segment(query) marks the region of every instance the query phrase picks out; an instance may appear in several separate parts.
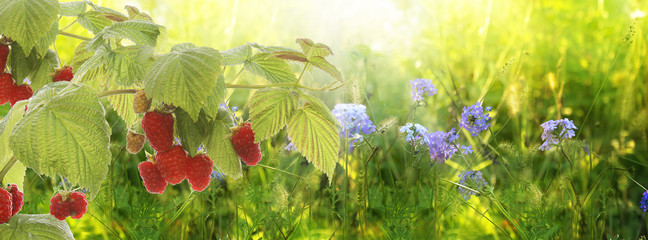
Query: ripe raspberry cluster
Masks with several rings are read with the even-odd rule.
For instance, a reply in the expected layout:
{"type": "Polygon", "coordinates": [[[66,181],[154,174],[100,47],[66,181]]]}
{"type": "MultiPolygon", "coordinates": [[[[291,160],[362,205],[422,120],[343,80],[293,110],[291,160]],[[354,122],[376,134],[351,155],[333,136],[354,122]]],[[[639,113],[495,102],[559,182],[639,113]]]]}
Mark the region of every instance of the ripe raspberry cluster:
{"type": "Polygon", "coordinates": [[[69,216],[74,219],[79,219],[86,213],[87,209],[88,202],[84,193],[80,192],[60,192],[50,199],[50,213],[58,219],[63,220],[69,216]]]}
{"type": "Polygon", "coordinates": [[[23,100],[29,99],[33,94],[32,88],[28,84],[16,85],[16,84],[11,74],[7,73],[2,73],[4,74],[0,74],[0,104],[4,104],[8,102],[13,106],[17,102],[23,100]]]}
{"type": "Polygon", "coordinates": [[[146,188],[150,193],[157,194],[163,193],[168,183],[174,185],[187,179],[194,191],[202,191],[208,187],[211,180],[211,174],[213,166],[213,162],[206,154],[199,154],[190,158],[180,145],[175,145],[171,150],[164,152],[157,152],[154,158],[149,158],[149,161],[141,162],[138,166],[138,170],[146,188]]]}
{"type": "Polygon", "coordinates": [[[29,99],[33,95],[33,91],[29,85],[17,85],[12,77],[10,73],[4,73],[6,68],[7,59],[10,51],[9,46],[7,45],[0,44],[0,105],[10,102],[10,105],[13,106],[17,102],[21,100],[29,99]]]}
{"type": "Polygon", "coordinates": [[[255,135],[251,127],[251,123],[247,122],[232,129],[232,136],[231,141],[236,152],[241,158],[248,166],[254,166],[262,159],[262,154],[260,148],[260,143],[255,143],[255,135]]]}
{"type": "MultiPolygon", "coordinates": [[[[181,145],[174,145],[173,127],[174,123],[174,119],[172,114],[163,112],[149,111],[144,116],[142,120],[142,127],[151,147],[156,151],[155,157],[149,157],[149,161],[141,162],[138,166],[138,170],[146,188],[150,193],[157,194],[163,193],[166,188],[167,184],[175,185],[187,179],[194,191],[203,191],[210,183],[213,163],[207,155],[199,154],[191,158],[181,145]]],[[[134,110],[142,110],[140,101],[151,101],[143,97],[135,96],[134,110]]],[[[146,109],[150,108],[150,103],[146,109]]]]}
{"type": "Polygon", "coordinates": [[[23,205],[23,194],[15,184],[11,184],[10,186],[4,188],[0,187],[0,224],[7,223],[11,217],[15,216],[21,209],[23,205]]]}

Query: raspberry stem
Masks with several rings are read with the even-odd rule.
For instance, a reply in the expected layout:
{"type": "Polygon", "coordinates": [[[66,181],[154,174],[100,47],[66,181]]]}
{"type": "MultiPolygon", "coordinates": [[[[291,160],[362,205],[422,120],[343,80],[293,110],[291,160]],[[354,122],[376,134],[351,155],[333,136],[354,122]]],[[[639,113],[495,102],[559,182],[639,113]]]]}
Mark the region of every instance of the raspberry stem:
{"type": "Polygon", "coordinates": [[[2,169],[1,171],[0,169],[0,181],[1,183],[5,176],[8,172],[13,166],[16,162],[17,160],[18,159],[14,157],[16,156],[12,156],[12,157],[2,169]]]}
{"type": "Polygon", "coordinates": [[[137,90],[135,89],[122,89],[118,90],[111,90],[103,92],[97,95],[100,98],[114,95],[125,94],[135,94],[137,90]]]}
{"type": "Polygon", "coordinates": [[[61,35],[70,37],[75,38],[82,40],[89,41],[93,39],[87,37],[74,34],[70,33],[60,30],[59,29],[59,34],[61,35]]]}

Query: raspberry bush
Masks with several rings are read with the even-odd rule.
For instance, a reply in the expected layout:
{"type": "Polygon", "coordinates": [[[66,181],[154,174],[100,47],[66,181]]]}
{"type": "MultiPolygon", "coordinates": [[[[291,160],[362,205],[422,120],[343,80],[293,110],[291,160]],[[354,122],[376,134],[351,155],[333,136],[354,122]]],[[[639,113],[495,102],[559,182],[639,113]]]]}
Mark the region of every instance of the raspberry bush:
{"type": "MultiPolygon", "coordinates": [[[[324,59],[332,52],[327,46],[307,39],[297,39],[300,50],[287,47],[271,47],[253,43],[222,51],[189,43],[177,44],[168,51],[161,51],[156,48],[165,29],[146,14],[128,5],[125,13],[103,7],[90,2],[59,2],[55,0],[21,0],[17,1],[0,1],[0,90],[0,103],[10,102],[11,109],[1,123],[0,183],[15,183],[9,191],[1,190],[0,222],[7,223],[19,211],[23,203],[22,193],[16,191],[22,184],[26,169],[63,182],[50,202],[50,214],[59,220],[82,218],[88,206],[103,188],[114,153],[110,152],[111,132],[115,130],[106,119],[106,109],[114,110],[127,127],[125,150],[136,155],[147,143],[152,149],[150,161],[141,158],[138,167],[143,186],[150,193],[163,194],[168,184],[175,185],[187,179],[193,190],[200,192],[208,187],[215,172],[234,178],[244,176],[241,159],[248,165],[256,165],[262,158],[260,142],[273,136],[287,126],[292,139],[306,139],[335,133],[335,120],[331,118],[329,109],[317,98],[304,91],[311,88],[304,86],[288,64],[295,62],[306,64],[303,68],[319,68],[332,76],[329,88],[336,88],[344,84],[338,70],[324,59]],[[243,131],[237,131],[240,119],[236,119],[226,103],[230,89],[259,89],[249,107],[252,114],[247,120],[255,123],[245,125],[245,141],[237,144],[243,131]],[[68,65],[64,64],[53,46],[58,36],[82,39],[68,65]],[[224,69],[235,67],[266,80],[264,85],[238,85],[224,75],[224,69]],[[77,19],[74,23],[88,30],[93,36],[85,37],[65,32],[59,24],[60,17],[77,19]],[[271,105],[260,101],[271,96],[280,97],[271,105]],[[309,122],[317,120],[318,127],[313,129],[309,122]],[[87,191],[87,198],[79,189],[87,191]]],[[[336,136],[316,145],[296,141],[297,147],[316,167],[332,178],[340,141],[336,136]]],[[[55,222],[48,214],[19,216],[33,220],[23,222],[30,226],[15,226],[37,235],[42,224],[65,225],[59,237],[69,236],[65,222],[55,222]]],[[[9,230],[0,225],[0,236],[9,230]]]]}

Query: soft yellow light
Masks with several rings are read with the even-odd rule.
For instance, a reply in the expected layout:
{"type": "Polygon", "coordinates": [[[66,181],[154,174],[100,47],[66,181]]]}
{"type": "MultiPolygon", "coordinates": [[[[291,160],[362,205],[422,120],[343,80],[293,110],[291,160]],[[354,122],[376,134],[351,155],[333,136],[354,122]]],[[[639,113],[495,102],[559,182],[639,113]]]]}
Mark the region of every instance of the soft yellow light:
{"type": "Polygon", "coordinates": [[[646,13],[638,9],[636,9],[636,10],[632,12],[630,16],[632,16],[630,17],[634,19],[641,18],[642,18],[646,16],[646,13]]]}

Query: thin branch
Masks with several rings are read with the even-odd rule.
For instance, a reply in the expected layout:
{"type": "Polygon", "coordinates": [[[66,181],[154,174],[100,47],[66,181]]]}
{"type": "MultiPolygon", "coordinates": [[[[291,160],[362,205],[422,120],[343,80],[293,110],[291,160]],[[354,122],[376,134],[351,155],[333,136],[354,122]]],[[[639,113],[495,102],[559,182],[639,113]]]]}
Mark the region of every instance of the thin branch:
{"type": "Polygon", "coordinates": [[[14,156],[12,156],[12,157],[0,171],[0,182],[1,182],[9,171],[14,165],[17,161],[17,158],[14,156]]]}
{"type": "Polygon", "coordinates": [[[99,98],[106,97],[114,95],[127,94],[135,94],[137,90],[135,89],[122,89],[118,90],[111,90],[103,92],[99,94],[98,95],[99,98]]]}
{"type": "Polygon", "coordinates": [[[59,34],[62,35],[70,37],[75,38],[82,40],[89,41],[93,39],[83,36],[70,33],[60,30],[59,29],[59,34]]]}

